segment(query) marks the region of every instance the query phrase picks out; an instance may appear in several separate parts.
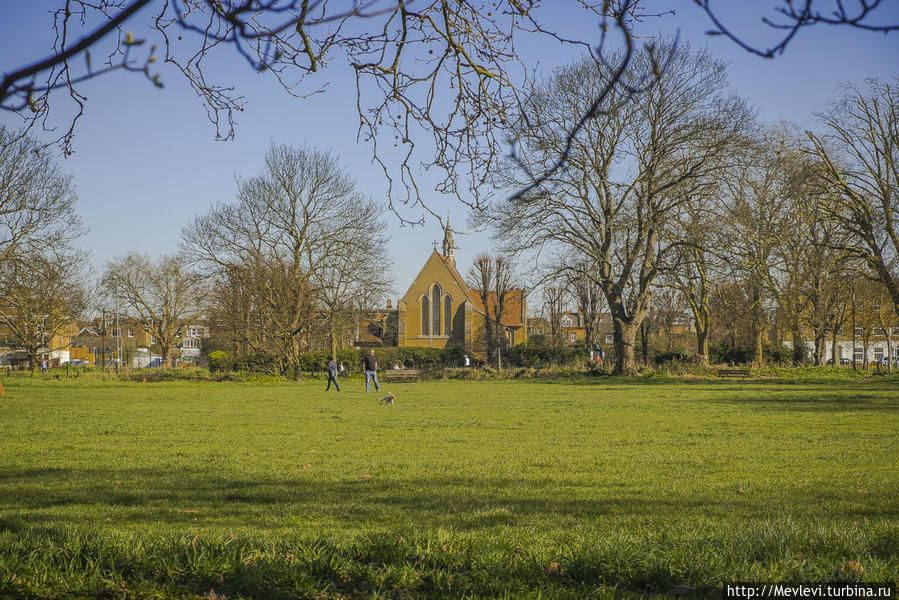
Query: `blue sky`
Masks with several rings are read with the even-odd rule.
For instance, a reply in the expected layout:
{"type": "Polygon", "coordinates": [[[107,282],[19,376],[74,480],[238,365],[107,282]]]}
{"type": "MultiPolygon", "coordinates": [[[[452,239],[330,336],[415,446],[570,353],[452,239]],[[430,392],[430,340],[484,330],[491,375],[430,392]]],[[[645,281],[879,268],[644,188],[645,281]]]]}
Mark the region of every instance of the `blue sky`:
{"type": "MultiPolygon", "coordinates": [[[[267,73],[257,74],[233,54],[218,66],[246,99],[246,110],[238,116],[236,140],[218,143],[201,104],[183,80],[171,69],[161,68],[166,87],[159,91],[136,75],[117,73],[86,83],[81,90],[89,99],[75,135],[74,155],[61,161],[64,169],[72,174],[79,194],[79,210],[90,232],[77,244],[99,269],[106,259],[133,251],[155,254],[176,252],[180,228],[215,202],[231,200],[236,192],[235,177],[250,177],[260,171],[266,149],[272,143],[304,144],[337,154],[365,192],[377,199],[385,197],[386,183],[379,168],[371,163],[371,148],[356,141],[355,93],[350,72],[338,60],[315,76],[318,83],[328,83],[327,92],[303,99],[289,97],[267,73]]],[[[693,46],[708,46],[728,64],[732,88],[756,106],[763,121],[789,120],[809,129],[816,126],[811,113],[825,109],[844,82],[859,83],[869,77],[899,76],[899,33],[885,35],[824,26],[804,30],[780,58],[767,60],[748,54],[726,39],[703,35],[712,25],[690,0],[646,2],[648,11],[673,7],[677,14],[644,20],[637,30],[646,35],[678,35],[693,46]]],[[[43,57],[49,48],[51,11],[58,3],[45,0],[6,3],[0,29],[0,71],[5,72],[43,57]]],[[[425,227],[404,227],[391,215],[389,230],[397,297],[408,287],[435,239],[443,237],[439,224],[432,218],[425,227]]],[[[465,233],[466,209],[455,200],[424,190],[427,200],[437,213],[451,215],[459,247],[457,261],[464,274],[476,254],[490,248],[487,235],[465,233]]],[[[599,23],[582,17],[574,0],[545,1],[539,13],[553,27],[572,37],[594,39],[599,23]]],[[[764,44],[768,33],[759,21],[766,2],[729,2],[724,16],[740,30],[764,44]]],[[[573,48],[547,43],[525,47],[531,62],[544,72],[577,58],[573,48]]],[[[878,21],[899,22],[899,0],[886,0],[878,21]]],[[[1,113],[0,122],[17,127],[16,115],[1,113]]],[[[147,11],[132,26],[139,37],[147,11]]]]}

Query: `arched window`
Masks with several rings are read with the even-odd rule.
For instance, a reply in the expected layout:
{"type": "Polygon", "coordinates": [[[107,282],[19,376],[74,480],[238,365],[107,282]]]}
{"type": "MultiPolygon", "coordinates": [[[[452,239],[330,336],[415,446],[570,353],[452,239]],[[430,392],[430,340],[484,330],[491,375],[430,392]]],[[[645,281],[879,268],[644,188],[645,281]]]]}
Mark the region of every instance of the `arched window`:
{"type": "Polygon", "coordinates": [[[448,294],[444,296],[444,335],[449,336],[451,335],[452,325],[452,297],[448,294]]]}
{"type": "Polygon", "coordinates": [[[432,300],[431,298],[433,312],[432,325],[432,335],[438,336],[440,333],[441,318],[440,320],[442,288],[439,284],[435,283],[432,290],[432,300]]]}
{"type": "Polygon", "coordinates": [[[429,299],[428,295],[424,295],[421,300],[421,335],[428,335],[429,328],[430,306],[429,299]]]}

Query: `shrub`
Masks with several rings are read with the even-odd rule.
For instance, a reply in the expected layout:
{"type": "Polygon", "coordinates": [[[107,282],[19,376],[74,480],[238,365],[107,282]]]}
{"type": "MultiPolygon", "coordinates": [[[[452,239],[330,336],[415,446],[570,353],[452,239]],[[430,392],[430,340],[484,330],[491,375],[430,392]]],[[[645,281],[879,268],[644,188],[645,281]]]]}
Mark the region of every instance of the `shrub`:
{"type": "Polygon", "coordinates": [[[685,362],[692,361],[693,357],[687,355],[681,352],[675,351],[657,354],[654,358],[654,363],[657,365],[661,365],[665,363],[678,362],[685,362]]]}
{"type": "Polygon", "coordinates": [[[771,344],[765,346],[763,349],[763,355],[766,362],[781,365],[793,365],[793,350],[781,344],[771,344]]]}
{"type": "Polygon", "coordinates": [[[209,367],[211,372],[217,372],[231,370],[233,366],[226,352],[218,350],[209,353],[209,367]]]}

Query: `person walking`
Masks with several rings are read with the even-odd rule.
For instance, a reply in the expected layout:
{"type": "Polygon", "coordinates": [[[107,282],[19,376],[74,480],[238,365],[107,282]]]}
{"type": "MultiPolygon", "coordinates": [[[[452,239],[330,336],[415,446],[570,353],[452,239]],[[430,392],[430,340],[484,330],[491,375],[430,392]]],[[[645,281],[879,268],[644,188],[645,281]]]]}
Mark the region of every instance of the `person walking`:
{"type": "Polygon", "coordinates": [[[470,366],[470,360],[466,353],[463,356],[463,363],[465,368],[469,368],[470,366]]]}
{"type": "Polygon", "coordinates": [[[365,379],[365,391],[370,392],[369,380],[373,379],[376,391],[379,391],[379,383],[377,377],[377,361],[374,350],[370,350],[369,354],[363,359],[363,363],[365,379]]]}
{"type": "Polygon", "coordinates": [[[332,381],[338,393],[340,390],[339,385],[337,379],[338,368],[338,364],[336,360],[332,358],[327,364],[326,369],[328,373],[328,381],[326,391],[329,391],[332,381]]]}

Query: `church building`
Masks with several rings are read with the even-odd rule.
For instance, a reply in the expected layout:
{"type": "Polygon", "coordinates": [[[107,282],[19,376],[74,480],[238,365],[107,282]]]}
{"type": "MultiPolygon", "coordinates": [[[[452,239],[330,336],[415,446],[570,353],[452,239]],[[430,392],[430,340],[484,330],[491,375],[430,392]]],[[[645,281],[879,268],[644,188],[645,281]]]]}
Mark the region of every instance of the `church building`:
{"type": "MultiPolygon", "coordinates": [[[[419,273],[397,305],[397,347],[433,347],[460,346],[468,352],[485,351],[484,328],[486,313],[479,292],[468,287],[463,277],[457,270],[454,255],[455,247],[451,228],[448,219],[441,253],[435,248],[426,260],[419,273]]],[[[513,288],[507,295],[503,314],[500,320],[510,345],[524,343],[527,337],[526,305],[523,290],[513,288]]]]}

